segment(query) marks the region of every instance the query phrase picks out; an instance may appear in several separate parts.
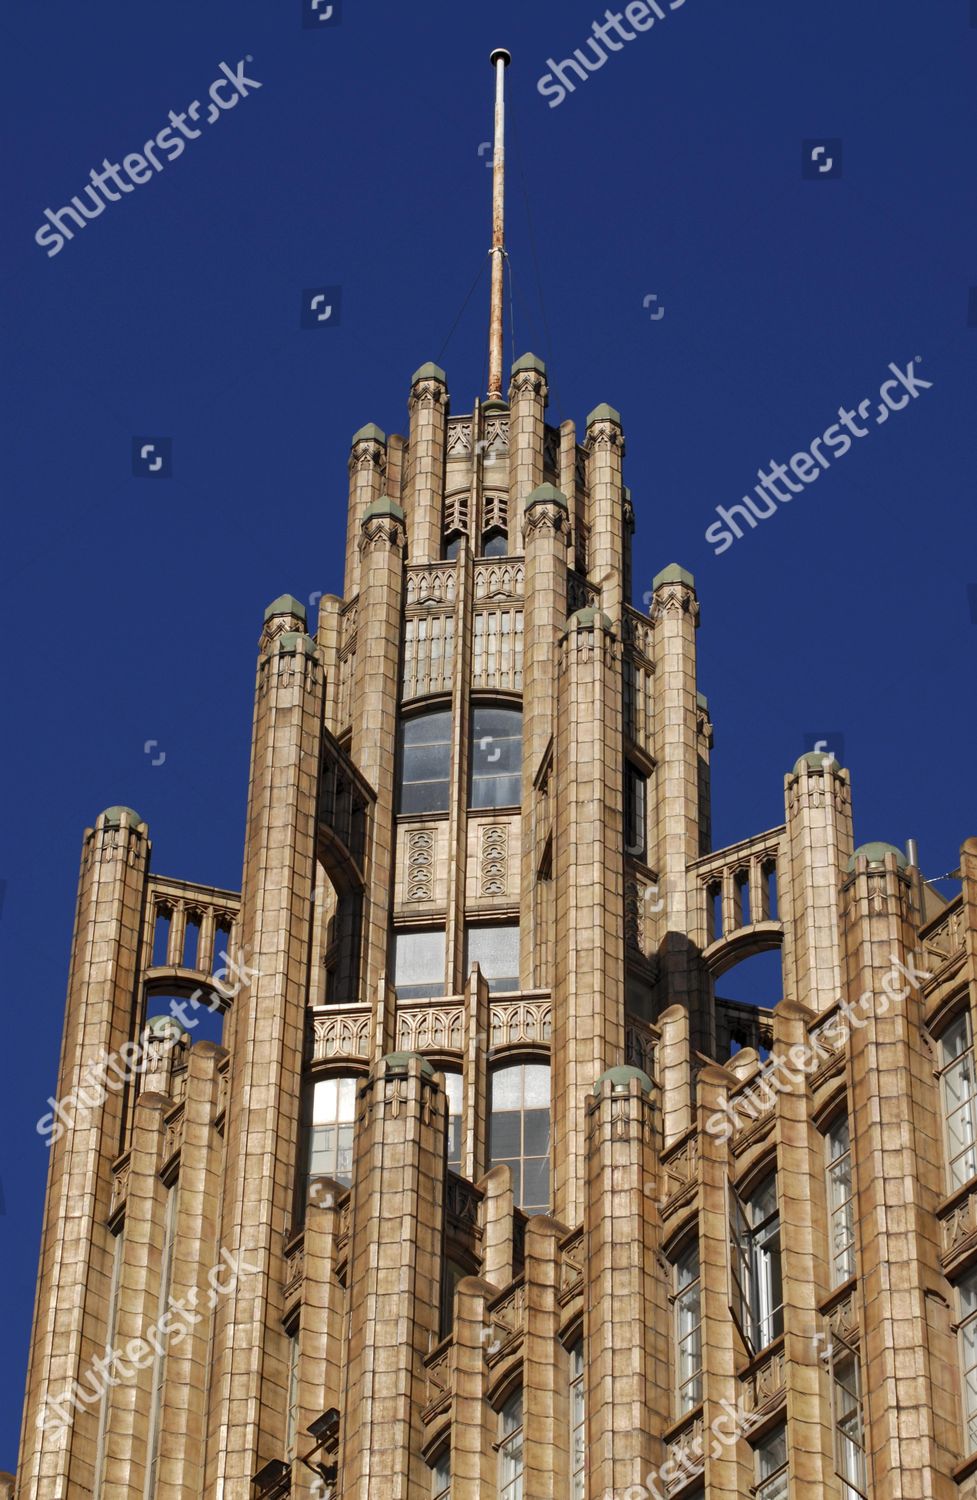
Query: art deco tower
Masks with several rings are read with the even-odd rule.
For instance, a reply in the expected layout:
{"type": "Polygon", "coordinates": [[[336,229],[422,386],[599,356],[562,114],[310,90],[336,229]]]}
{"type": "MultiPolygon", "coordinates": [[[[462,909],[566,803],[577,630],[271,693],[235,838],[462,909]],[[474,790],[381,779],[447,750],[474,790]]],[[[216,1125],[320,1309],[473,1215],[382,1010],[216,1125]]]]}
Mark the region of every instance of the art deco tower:
{"type": "Polygon", "coordinates": [[[84,839],[19,1470],[0,1490],[21,1500],[237,1500],[288,1495],[346,1500],[793,1497],[797,1500],[952,1500],[977,1494],[977,1108],[972,1029],[977,951],[977,841],[963,845],[961,896],[945,906],[893,846],[853,844],[849,773],[827,754],[804,756],[785,779],[785,822],[715,852],[709,839],[710,714],[696,683],[697,588],[681,566],[661,569],[648,615],[630,605],[633,502],[623,480],[624,427],[612,405],[597,405],[581,429],[547,424],[547,368],[529,353],[501,389],[502,83],[506,58],[496,54],[498,139],[489,397],[466,414],[452,413],[444,370],[424,363],[411,379],[407,437],[366,425],[352,437],[344,594],[322,598],[315,621],[287,594],[266,609],[259,646],[241,895],[155,874],[146,824],[127,807],[101,813],[84,839]],[[781,948],[785,999],[772,1011],[717,999],[718,977],[746,955],[781,948]],[[203,998],[224,1011],[222,1044],[196,1039],[203,998]],[[114,1079],[92,1072],[121,1054],[133,1062],[114,1079]]]}

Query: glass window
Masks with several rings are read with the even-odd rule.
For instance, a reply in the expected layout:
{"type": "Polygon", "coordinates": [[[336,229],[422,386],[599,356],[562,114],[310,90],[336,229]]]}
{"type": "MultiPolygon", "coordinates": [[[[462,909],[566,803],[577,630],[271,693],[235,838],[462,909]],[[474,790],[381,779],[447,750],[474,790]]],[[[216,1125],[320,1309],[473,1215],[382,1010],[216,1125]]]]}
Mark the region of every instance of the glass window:
{"type": "Polygon", "coordinates": [[[299,1402],[299,1362],[300,1346],[298,1329],[288,1337],[289,1351],[286,1444],[286,1460],[292,1462],[295,1457],[298,1426],[299,1402]]]}
{"type": "Polygon", "coordinates": [[[961,1186],[977,1174],[977,1089],[975,1079],[972,1028],[969,1012],[965,1011],[943,1033],[939,1040],[941,1083],[945,1127],[948,1174],[951,1189],[961,1186]]]}
{"type": "Polygon", "coordinates": [[[451,1475],[450,1460],[450,1448],[446,1447],[435,1461],[432,1467],[432,1500],[450,1500],[451,1475]]]}
{"type": "Polygon", "coordinates": [[[673,1268],[678,1415],[683,1415],[694,1409],[702,1400],[701,1286],[698,1242],[694,1240],[675,1261],[673,1268]]]}
{"type": "Polygon", "coordinates": [[[399,811],[403,813],[430,813],[447,811],[449,804],[450,738],[451,710],[441,710],[412,717],[400,723],[400,788],[399,811]]]}
{"type": "Polygon", "coordinates": [[[466,973],[470,973],[472,966],[478,964],[491,993],[519,990],[519,924],[506,925],[486,924],[470,926],[466,931],[466,973]]]}
{"type": "Polygon", "coordinates": [[[773,1430],[755,1449],[757,1486],[755,1492],[756,1500],[787,1500],[789,1480],[786,1428],[783,1424],[773,1430]]]}
{"type": "Polygon", "coordinates": [[[511,1170],[515,1203],[529,1214],[547,1212],[549,1208],[550,1085],[549,1065],[528,1063],[499,1068],[493,1073],[490,1121],[490,1165],[507,1164],[511,1170]]]}
{"type": "Polygon", "coordinates": [[[854,1205],[849,1122],[847,1116],[841,1116],[829,1127],[825,1138],[827,1161],[827,1196],[829,1220],[830,1268],[832,1288],[838,1286],[855,1274],[854,1237],[854,1205]]]}
{"type": "Polygon", "coordinates": [[[445,933],[443,929],[402,931],[394,934],[393,982],[399,1001],[443,996],[445,992],[445,933]]]}
{"type": "Polygon", "coordinates": [[[783,1333],[783,1301],[781,1275],[780,1227],[776,1174],[771,1173],[744,1202],[731,1190],[730,1219],[730,1255],[734,1303],[744,1335],[755,1353],[783,1333]]]}
{"type": "Polygon", "coordinates": [[[508,542],[506,531],[499,529],[493,529],[484,534],[482,542],[482,556],[488,557],[507,556],[508,542]]]}
{"type": "Polygon", "coordinates": [[[583,1342],[579,1339],[570,1352],[570,1410],[571,1432],[571,1500],[585,1500],[585,1462],[586,1440],[583,1342]]]}
{"type": "Polygon", "coordinates": [[[462,1151],[463,1080],[461,1074],[456,1072],[445,1072],[444,1077],[448,1108],[448,1129],[447,1164],[449,1169],[461,1175],[462,1151]]]}
{"type": "Polygon", "coordinates": [[[460,552],[462,537],[462,533],[454,533],[446,542],[444,548],[444,556],[445,560],[456,560],[460,552]]]}
{"type": "Polygon", "coordinates": [[[963,1379],[963,1398],[965,1433],[965,1452],[970,1453],[977,1450],[977,1267],[966,1274],[958,1283],[959,1325],[958,1335],[963,1379]]]}
{"type": "Polygon", "coordinates": [[[521,709],[476,706],[472,713],[471,786],[470,806],[476,809],[519,806],[521,801],[521,709]]]}
{"type": "Polygon", "coordinates": [[[322,1176],[331,1178],[346,1186],[351,1186],[353,1167],[353,1143],[357,1078],[353,1076],[320,1079],[313,1085],[309,1146],[309,1180],[322,1176]]]}
{"type": "Polygon", "coordinates": [[[859,1362],[856,1354],[844,1344],[834,1346],[832,1361],[837,1471],[842,1481],[843,1500],[863,1500],[866,1493],[867,1471],[862,1418],[859,1362]]]}
{"type": "Polygon", "coordinates": [[[499,1415],[500,1440],[499,1445],[499,1500],[523,1500],[523,1401],[521,1389],[510,1397],[503,1407],[499,1415]]]}
{"type": "Polygon", "coordinates": [[[625,852],[634,858],[642,859],[646,851],[646,802],[647,778],[632,765],[625,764],[625,783],[624,830],[625,852]]]}

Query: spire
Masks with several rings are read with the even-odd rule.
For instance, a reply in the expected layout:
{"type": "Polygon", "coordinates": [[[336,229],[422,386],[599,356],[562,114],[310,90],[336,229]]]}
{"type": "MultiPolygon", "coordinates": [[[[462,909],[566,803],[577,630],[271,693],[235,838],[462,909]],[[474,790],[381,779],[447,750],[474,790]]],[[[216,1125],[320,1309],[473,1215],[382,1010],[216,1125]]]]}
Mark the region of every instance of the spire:
{"type": "Polygon", "coordinates": [[[490,59],[496,73],[495,120],[495,137],[493,159],[493,239],[491,253],[491,294],[488,392],[489,400],[500,400],[502,396],[503,342],[503,285],[505,249],[504,234],[504,155],[505,111],[504,84],[505,70],[511,61],[511,56],[506,49],[494,49],[490,59]]]}

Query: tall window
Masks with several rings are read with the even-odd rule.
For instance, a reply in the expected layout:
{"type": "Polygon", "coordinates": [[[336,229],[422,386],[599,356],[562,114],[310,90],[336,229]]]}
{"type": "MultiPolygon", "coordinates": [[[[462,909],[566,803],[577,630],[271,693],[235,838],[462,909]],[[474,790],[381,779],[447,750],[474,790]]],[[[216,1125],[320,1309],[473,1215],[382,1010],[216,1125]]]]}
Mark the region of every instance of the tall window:
{"type": "Polygon", "coordinates": [[[299,1362],[300,1352],[299,1331],[297,1327],[288,1337],[289,1360],[288,1375],[286,1444],[285,1458],[290,1462],[294,1460],[297,1440],[299,1404],[299,1362]]]}
{"type": "Polygon", "coordinates": [[[491,993],[519,990],[519,924],[484,924],[469,926],[466,931],[466,973],[470,973],[472,965],[478,963],[491,993]]]}
{"type": "Polygon", "coordinates": [[[549,1208],[550,1074],[549,1065],[525,1063],[498,1068],[492,1076],[492,1097],[490,1119],[490,1162],[492,1166],[505,1163],[511,1168],[514,1200],[527,1214],[546,1212],[549,1208]]]}
{"type": "Polygon", "coordinates": [[[947,1166],[951,1190],[961,1186],[977,1174],[977,1083],[975,1079],[973,1040],[969,1011],[965,1011],[946,1028],[939,1040],[942,1097],[946,1137],[947,1166]]]}
{"type": "Polygon", "coordinates": [[[694,1409],[702,1400],[701,1285],[698,1241],[693,1241],[676,1259],[673,1269],[678,1414],[682,1416],[694,1409]]]}
{"type": "Polygon", "coordinates": [[[451,1484],[450,1447],[446,1447],[435,1460],[432,1469],[432,1485],[431,1490],[432,1500],[450,1500],[451,1484]]]}
{"type": "Polygon", "coordinates": [[[834,1413],[836,1441],[836,1467],[841,1480],[844,1500],[864,1500],[867,1484],[867,1470],[862,1417],[859,1361],[856,1353],[843,1344],[837,1344],[833,1351],[832,1362],[834,1413]]]}
{"type": "Polygon", "coordinates": [[[482,540],[482,557],[491,557],[506,556],[508,552],[508,540],[506,531],[497,527],[484,533],[482,540]]]}
{"type": "Polygon", "coordinates": [[[309,1163],[308,1173],[310,1180],[320,1176],[329,1176],[347,1187],[352,1184],[354,1127],[357,1079],[351,1076],[321,1079],[313,1085],[308,1159],[309,1163]]]}
{"type": "MultiPolygon", "coordinates": [[[[152,1367],[152,1387],[148,1437],[146,1449],[148,1458],[145,1494],[146,1500],[152,1500],[156,1493],[158,1469],[166,1356],[164,1342],[160,1341],[152,1367]]],[[[157,1313],[157,1323],[168,1310],[178,1203],[178,1183],[174,1183],[167,1194],[157,1313]]]]}
{"type": "Polygon", "coordinates": [[[571,1500],[584,1500],[585,1490],[585,1462],[586,1442],[583,1341],[577,1340],[570,1352],[570,1410],[571,1432],[571,1500]]]}
{"type": "Polygon", "coordinates": [[[445,931],[441,930],[412,930],[395,932],[393,943],[393,982],[400,1001],[442,996],[445,992],[445,931]]]}
{"type": "Polygon", "coordinates": [[[854,1241],[854,1205],[849,1123],[847,1115],[841,1115],[833,1122],[825,1135],[831,1283],[832,1287],[838,1286],[855,1274],[854,1241]]]}
{"type": "Polygon", "coordinates": [[[462,1163],[463,1080],[461,1074],[456,1072],[445,1072],[444,1077],[448,1108],[448,1129],[447,1164],[449,1169],[460,1174],[462,1163]]]}
{"type": "Polygon", "coordinates": [[[743,1333],[755,1353],[783,1333],[783,1305],[781,1269],[780,1231],[776,1173],[771,1173],[744,1202],[731,1190],[730,1218],[731,1258],[734,1303],[743,1333]]]}
{"type": "Polygon", "coordinates": [[[757,1485],[754,1492],[755,1500],[787,1500],[789,1489],[789,1477],[786,1426],[782,1424],[771,1432],[756,1446],[755,1455],[757,1485]]]}
{"type": "Polygon", "coordinates": [[[522,710],[517,708],[475,706],[472,715],[470,806],[475,809],[519,806],[521,799],[521,738],[522,710]]]}
{"type": "Polygon", "coordinates": [[[625,852],[634,858],[644,859],[647,839],[646,833],[647,777],[629,763],[625,765],[624,784],[624,834],[625,852]]]}
{"type": "Polygon", "coordinates": [[[400,790],[399,809],[401,813],[432,813],[448,811],[449,802],[450,738],[451,710],[437,710],[402,720],[400,726],[400,790]]]}
{"type": "Polygon", "coordinates": [[[959,1313],[958,1335],[963,1382],[963,1410],[965,1429],[965,1449],[969,1454],[977,1449],[977,1267],[961,1278],[957,1286],[959,1313]]]}
{"type": "Polygon", "coordinates": [[[523,1402],[522,1391],[518,1390],[508,1400],[499,1412],[499,1500],[522,1500],[523,1492],[523,1402]]]}

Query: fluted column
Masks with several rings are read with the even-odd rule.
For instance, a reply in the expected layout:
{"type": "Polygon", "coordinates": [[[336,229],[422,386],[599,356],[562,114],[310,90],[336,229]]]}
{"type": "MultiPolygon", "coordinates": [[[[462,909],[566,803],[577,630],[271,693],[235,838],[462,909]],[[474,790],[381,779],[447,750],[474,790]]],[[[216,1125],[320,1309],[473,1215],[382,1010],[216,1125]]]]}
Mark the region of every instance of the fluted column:
{"type": "Polygon", "coordinates": [[[839,890],[853,846],[850,774],[831,756],[814,751],[800,758],[785,781],[786,833],[778,877],[781,881],[777,904],[784,924],[784,969],[794,998],[817,1013],[829,1009],[841,997],[843,944],[839,908],[839,890]]]}
{"type": "Polygon", "coordinates": [[[410,422],[405,503],[408,539],[408,555],[412,562],[423,562],[440,559],[442,553],[442,527],[445,480],[445,442],[448,407],[448,395],[444,370],[430,362],[421,366],[412,377],[409,402],[410,422]]]}
{"type": "Polygon", "coordinates": [[[622,469],[624,442],[620,414],[607,404],[601,404],[587,418],[588,478],[590,533],[588,577],[600,590],[601,607],[620,634],[624,602],[625,560],[625,520],[622,469]]]}
{"type": "Polygon", "coordinates": [[[298,1164],[304,1030],[310,956],[310,930],[316,861],[318,793],[324,677],[314,641],[304,631],[305,609],[287,596],[269,608],[260,642],[240,928],[243,960],[249,970],[235,1000],[233,1059],[227,1116],[222,1248],[251,1267],[217,1303],[207,1453],[207,1500],[249,1500],[251,1477],[266,1461],[282,1456],[287,1418],[288,1348],[282,1325],[285,1228],[291,1217],[298,1164]]]}
{"type": "Polygon", "coordinates": [[[441,1078],[427,1061],[415,1054],[393,1053],[382,1059],[359,1091],[349,1254],[349,1358],[343,1416],[341,1468],[344,1500],[410,1500],[425,1493],[431,1477],[421,1455],[426,1384],[424,1359],[439,1336],[446,1104],[441,1078]]]}
{"type": "Polygon", "coordinates": [[[363,518],[360,542],[360,599],[358,613],[361,631],[354,669],[351,754],[358,768],[376,793],[371,843],[367,859],[361,979],[365,994],[375,996],[380,976],[386,973],[395,843],[394,814],[396,749],[400,677],[400,642],[405,538],[405,511],[387,496],[371,504],[363,518]]]}
{"type": "Polygon", "coordinates": [[[935,1210],[942,1195],[942,1130],[932,1058],[926,1048],[919,983],[910,960],[913,952],[913,894],[904,856],[889,845],[873,844],[855,851],[841,899],[845,940],[845,981],[851,1026],[849,1052],[852,1140],[855,1174],[866,1449],[871,1487],[888,1500],[905,1500],[924,1495],[949,1500],[958,1493],[950,1474],[959,1455],[946,1445],[956,1439],[934,1409],[933,1394],[957,1357],[950,1331],[951,1311],[935,1299],[945,1295],[940,1263],[941,1241],[935,1210]]]}
{"type": "Polygon", "coordinates": [[[104,1064],[130,1041],[143,903],[150,848],[147,826],[132,809],[116,806],[101,814],[84,838],[66,1006],[65,1028],[54,1108],[42,1116],[37,1128],[51,1146],[17,1491],[24,1500],[61,1500],[72,1488],[91,1483],[97,1443],[98,1405],[76,1411],[64,1439],[51,1426],[37,1427],[46,1403],[83,1377],[94,1354],[105,1349],[114,1240],[107,1227],[112,1189],[111,1163],[122,1150],[124,1071],[105,1071],[104,1064]]]}
{"type": "Polygon", "coordinates": [[[370,423],[358,430],[352,437],[349,462],[349,487],[344,598],[350,601],[358,593],[360,585],[360,539],[363,520],[368,508],[386,492],[387,468],[387,436],[376,424],[370,423]]]}
{"type": "Polygon", "coordinates": [[[524,517],[529,495],[544,482],[545,414],[548,398],[545,363],[532,354],[525,354],[512,365],[509,394],[510,416],[509,443],[509,552],[516,555],[524,550],[524,517]]]}
{"type": "Polygon", "coordinates": [[[532,489],[525,501],[525,548],[526,570],[524,620],[523,723],[520,951],[521,986],[525,991],[544,984],[545,978],[537,972],[539,964],[535,929],[537,913],[536,886],[539,849],[536,834],[538,789],[536,783],[542,761],[555,729],[558,649],[567,611],[566,562],[569,528],[567,501],[560,491],[548,484],[532,489]]]}
{"type": "Polygon", "coordinates": [[[657,1207],[657,1162],[652,1081],[638,1069],[618,1065],[598,1079],[588,1105],[586,1234],[585,1343],[587,1500],[598,1500],[608,1491],[622,1493],[662,1463],[665,1451],[660,1436],[670,1419],[669,1316],[665,1274],[657,1256],[662,1237],[657,1207]]]}
{"type": "Polygon", "coordinates": [[[583,1218],[586,1098],[595,1078],[624,1057],[624,968],[621,680],[620,650],[607,617],[590,608],[571,616],[560,647],[555,787],[556,950],[552,1032],[554,1215],[573,1227],[583,1218]]]}

